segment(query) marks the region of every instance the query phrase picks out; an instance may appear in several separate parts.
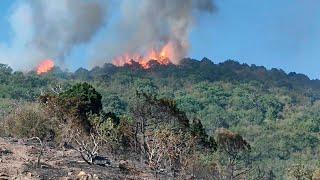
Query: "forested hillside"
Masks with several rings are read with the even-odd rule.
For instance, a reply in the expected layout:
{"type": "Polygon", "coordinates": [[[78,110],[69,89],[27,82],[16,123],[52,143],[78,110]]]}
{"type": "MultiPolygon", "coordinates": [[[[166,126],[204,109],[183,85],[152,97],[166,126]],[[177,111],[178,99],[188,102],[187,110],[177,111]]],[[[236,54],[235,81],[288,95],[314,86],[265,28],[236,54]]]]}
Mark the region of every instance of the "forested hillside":
{"type": "MultiPolygon", "coordinates": [[[[205,58],[200,61],[192,59],[183,59],[180,65],[163,65],[150,61],[150,69],[144,69],[138,64],[133,62],[122,67],[117,67],[111,64],[106,64],[101,67],[96,67],[91,70],[81,68],[73,73],[63,71],[57,67],[51,72],[39,76],[34,72],[23,73],[16,71],[5,65],[0,65],[0,110],[2,121],[5,124],[17,110],[18,105],[21,108],[30,103],[40,106],[44,103],[52,111],[51,103],[61,105],[62,109],[55,109],[80,119],[90,119],[86,113],[100,114],[92,110],[99,108],[98,104],[87,106],[77,101],[65,100],[75,98],[83,89],[75,84],[87,82],[90,95],[86,101],[91,103],[100,97],[94,93],[96,91],[101,95],[102,111],[114,120],[129,119],[131,123],[142,119],[165,120],[173,120],[179,122],[181,130],[193,133],[198,137],[203,137],[201,145],[208,146],[215,151],[203,150],[200,156],[202,164],[215,164],[221,169],[225,168],[227,173],[231,169],[240,174],[237,176],[252,179],[310,178],[320,174],[320,80],[310,80],[306,75],[295,73],[287,73],[280,69],[267,69],[261,66],[243,64],[230,60],[217,64],[205,58]],[[241,137],[242,146],[235,146],[243,151],[248,149],[248,153],[235,153],[234,162],[230,163],[221,153],[228,144],[225,138],[221,138],[221,131],[227,134],[241,137]],[[71,112],[62,110],[70,109],[71,104],[77,104],[84,113],[73,116],[78,109],[71,112]],[[95,88],[93,92],[91,86],[95,88]],[[205,128],[205,132],[200,131],[205,128]],[[64,105],[70,103],[70,106],[64,105]]],[[[2,130],[1,136],[28,136],[28,134],[17,133],[17,129],[2,130]]],[[[57,112],[52,112],[45,115],[56,116],[57,112]]],[[[227,156],[231,154],[226,151],[227,156]]]]}

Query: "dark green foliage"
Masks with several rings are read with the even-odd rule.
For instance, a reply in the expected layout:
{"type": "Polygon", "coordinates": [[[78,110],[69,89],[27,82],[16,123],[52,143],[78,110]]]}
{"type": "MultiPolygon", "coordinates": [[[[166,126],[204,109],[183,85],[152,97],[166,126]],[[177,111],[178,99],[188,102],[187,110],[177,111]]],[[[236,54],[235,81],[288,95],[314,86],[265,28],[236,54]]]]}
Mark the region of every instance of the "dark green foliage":
{"type": "Polygon", "coordinates": [[[73,76],[75,77],[73,78],[79,79],[84,81],[89,80],[91,79],[90,72],[87,70],[83,68],[79,68],[79,69],[75,71],[73,76]]]}
{"type": "Polygon", "coordinates": [[[281,115],[279,115],[283,110],[284,104],[278,101],[274,96],[270,95],[266,95],[259,99],[258,106],[262,111],[265,115],[266,118],[272,120],[276,120],[281,115]]]}
{"type": "Polygon", "coordinates": [[[164,125],[169,126],[172,128],[183,129],[189,129],[190,125],[189,120],[184,112],[178,109],[175,101],[170,99],[166,99],[162,98],[158,99],[155,95],[151,94],[151,95],[144,93],[145,92],[140,93],[137,90],[137,100],[134,104],[134,106],[131,111],[135,119],[143,121],[143,124],[146,124],[152,128],[160,127],[164,125]]]}
{"type": "Polygon", "coordinates": [[[204,141],[205,142],[208,138],[208,136],[200,120],[197,119],[193,120],[193,121],[190,128],[192,133],[196,136],[200,137],[202,141],[204,141]]]}
{"type": "Polygon", "coordinates": [[[118,115],[124,114],[125,113],[127,109],[128,103],[121,99],[118,95],[114,94],[107,94],[102,98],[103,110],[106,112],[112,112],[118,115]]]}
{"type": "Polygon", "coordinates": [[[1,84],[6,83],[10,82],[9,81],[9,78],[12,72],[12,67],[11,69],[8,65],[2,64],[0,64],[0,82],[1,84]]]}
{"type": "Polygon", "coordinates": [[[147,79],[142,79],[144,80],[139,80],[135,82],[136,84],[135,83],[136,88],[136,92],[138,95],[142,95],[155,96],[158,94],[158,88],[151,80],[147,79]]]}
{"type": "MultiPolygon", "coordinates": [[[[67,90],[62,92],[59,94],[45,94],[39,97],[40,102],[48,114],[52,118],[57,119],[58,123],[64,123],[69,124],[75,128],[83,129],[89,132],[92,126],[92,124],[89,119],[89,115],[99,115],[102,109],[102,105],[101,101],[102,97],[92,86],[87,83],[77,83],[71,87],[67,90]]],[[[105,114],[105,116],[111,116],[114,114],[105,114]]]]}
{"type": "Polygon", "coordinates": [[[213,136],[211,136],[209,137],[207,133],[200,120],[196,119],[194,119],[191,124],[190,127],[191,134],[199,139],[201,144],[204,146],[209,148],[216,151],[217,145],[213,136]]]}
{"type": "Polygon", "coordinates": [[[60,98],[68,103],[69,101],[67,100],[72,100],[73,105],[71,106],[75,106],[80,116],[85,117],[89,113],[95,114],[99,114],[102,109],[102,105],[101,101],[102,97],[101,94],[96,91],[90,84],[86,83],[80,83],[76,84],[66,91],[60,94],[59,95],[60,98]]]}

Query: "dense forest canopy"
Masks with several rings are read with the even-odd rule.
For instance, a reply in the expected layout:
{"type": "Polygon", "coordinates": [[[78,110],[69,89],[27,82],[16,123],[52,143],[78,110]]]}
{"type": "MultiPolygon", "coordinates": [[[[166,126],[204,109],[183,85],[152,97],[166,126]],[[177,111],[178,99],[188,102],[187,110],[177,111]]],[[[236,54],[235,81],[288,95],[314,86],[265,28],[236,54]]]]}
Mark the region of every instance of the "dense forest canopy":
{"type": "MultiPolygon", "coordinates": [[[[80,100],[90,105],[91,109],[85,111],[97,113],[101,110],[107,113],[111,113],[118,117],[130,117],[135,119],[139,117],[138,112],[153,111],[136,107],[137,103],[144,104],[136,99],[137,94],[146,94],[152,100],[148,101],[165,112],[178,112],[177,119],[184,117],[178,113],[182,112],[190,122],[200,122],[209,137],[217,135],[217,130],[223,128],[241,135],[250,145],[252,165],[261,169],[267,174],[277,177],[283,177],[289,173],[290,167],[302,166],[313,171],[319,168],[320,148],[320,80],[310,80],[306,75],[295,73],[287,73],[280,69],[267,69],[261,66],[243,64],[230,60],[215,65],[211,60],[205,58],[200,61],[192,59],[183,59],[179,65],[161,65],[156,62],[150,62],[150,69],[144,69],[138,64],[126,65],[122,67],[117,67],[111,64],[105,64],[101,67],[96,67],[91,70],[80,68],[73,73],[61,71],[57,66],[53,71],[40,76],[33,72],[23,73],[18,71],[14,71],[6,65],[0,65],[0,112],[3,119],[18,103],[37,102],[39,96],[51,92],[58,93],[60,97],[76,97],[80,93],[84,94],[80,100]],[[72,86],[80,82],[90,83],[84,86],[72,86]],[[160,105],[165,102],[170,109],[164,108],[160,105]],[[89,92],[90,96],[85,95],[89,92]]],[[[244,149],[248,148],[245,144],[244,149]]]]}

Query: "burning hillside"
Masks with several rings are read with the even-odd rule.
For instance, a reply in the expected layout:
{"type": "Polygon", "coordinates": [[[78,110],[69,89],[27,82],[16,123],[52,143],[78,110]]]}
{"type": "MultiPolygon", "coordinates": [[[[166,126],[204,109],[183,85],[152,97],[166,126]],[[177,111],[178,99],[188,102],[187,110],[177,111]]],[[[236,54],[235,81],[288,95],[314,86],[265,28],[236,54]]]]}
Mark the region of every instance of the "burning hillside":
{"type": "Polygon", "coordinates": [[[110,33],[110,37],[99,43],[92,58],[95,62],[93,63],[98,65],[105,62],[105,59],[110,59],[115,66],[122,66],[126,64],[131,64],[135,62],[139,64],[145,69],[151,68],[149,62],[153,60],[162,65],[175,64],[180,64],[180,60],[188,56],[191,45],[189,38],[190,33],[192,29],[196,24],[198,18],[198,14],[207,13],[214,13],[215,7],[212,0],[165,0],[161,1],[155,0],[141,0],[139,7],[131,6],[126,3],[131,1],[125,1],[125,3],[121,4],[119,22],[116,26],[111,28],[116,31],[110,33]],[[110,38],[113,40],[111,44],[110,38]]]}
{"type": "Polygon", "coordinates": [[[54,62],[52,60],[48,59],[49,60],[45,60],[40,63],[37,68],[36,71],[38,75],[43,74],[48,72],[54,68],[54,62]]]}
{"type": "MultiPolygon", "coordinates": [[[[0,57],[4,57],[9,58],[8,64],[21,66],[28,69],[35,67],[39,60],[49,57],[55,59],[55,63],[73,65],[79,63],[69,57],[74,55],[83,57],[84,63],[90,66],[98,66],[111,61],[114,65],[121,66],[125,64],[131,64],[131,60],[138,63],[145,69],[150,68],[150,60],[154,60],[163,65],[174,64],[179,64],[180,60],[188,56],[191,43],[189,39],[190,33],[204,13],[212,14],[216,8],[213,0],[141,0],[138,4],[128,0],[122,1],[117,1],[111,4],[107,1],[88,1],[84,0],[74,1],[64,1],[60,3],[55,3],[47,1],[33,1],[19,2],[12,10],[10,25],[12,26],[15,35],[14,39],[24,37],[27,33],[27,37],[19,39],[16,44],[21,44],[23,48],[13,46],[14,50],[6,52],[3,56],[0,51],[0,57]],[[25,58],[24,62],[20,62],[20,57],[14,54],[22,54],[25,58]],[[111,18],[116,18],[116,23],[112,23],[111,18]],[[27,32],[21,27],[28,27],[27,32]],[[116,8],[107,8],[114,6],[116,8]]],[[[55,65],[51,62],[46,61],[40,65],[37,70],[38,75],[44,73],[50,70],[55,65]]],[[[7,43],[5,46],[11,47],[7,43]]]]}
{"type": "Polygon", "coordinates": [[[112,63],[117,66],[122,66],[126,64],[130,64],[134,61],[138,63],[145,69],[151,68],[150,67],[149,62],[152,60],[156,61],[160,64],[163,65],[167,65],[171,63],[171,61],[170,60],[175,58],[175,53],[174,48],[173,48],[171,43],[168,43],[159,50],[152,48],[144,55],[143,55],[139,53],[125,53],[125,54],[115,58],[112,63]]]}

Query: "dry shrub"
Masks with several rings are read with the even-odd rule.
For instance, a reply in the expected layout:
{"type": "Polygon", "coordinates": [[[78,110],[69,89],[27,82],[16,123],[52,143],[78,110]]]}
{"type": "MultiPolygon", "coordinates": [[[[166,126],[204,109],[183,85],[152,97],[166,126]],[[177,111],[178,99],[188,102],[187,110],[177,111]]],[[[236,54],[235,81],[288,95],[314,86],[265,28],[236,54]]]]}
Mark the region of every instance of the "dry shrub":
{"type": "Polygon", "coordinates": [[[146,133],[147,158],[150,168],[157,172],[161,170],[169,173],[173,173],[173,177],[179,176],[183,176],[188,174],[188,168],[192,163],[192,156],[194,152],[195,148],[195,138],[191,135],[180,130],[178,131],[174,131],[170,129],[164,127],[155,131],[151,131],[146,133]]]}
{"type": "Polygon", "coordinates": [[[293,165],[287,169],[287,172],[288,178],[297,179],[297,180],[304,179],[312,179],[313,177],[313,175],[314,171],[308,166],[306,166],[302,164],[296,164],[294,165],[293,165]]]}
{"type": "Polygon", "coordinates": [[[320,180],[320,169],[316,169],[313,173],[313,175],[312,179],[315,180],[320,180]]]}
{"type": "Polygon", "coordinates": [[[38,104],[34,103],[26,103],[16,107],[9,115],[4,118],[4,125],[7,136],[8,135],[20,138],[23,138],[38,137],[42,139],[48,136],[51,132],[52,126],[50,122],[45,114],[41,109],[38,104]]]}
{"type": "MultiPolygon", "coordinates": [[[[208,160],[203,160],[204,157],[202,157],[195,155],[193,163],[190,167],[190,171],[195,179],[221,179],[221,168],[216,161],[212,160],[211,159],[208,163],[208,160]]],[[[207,156],[206,158],[208,158],[207,156]]]]}

